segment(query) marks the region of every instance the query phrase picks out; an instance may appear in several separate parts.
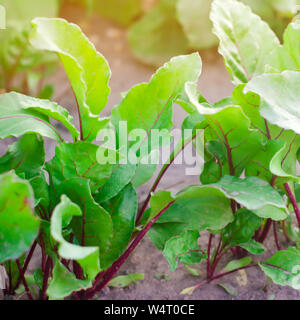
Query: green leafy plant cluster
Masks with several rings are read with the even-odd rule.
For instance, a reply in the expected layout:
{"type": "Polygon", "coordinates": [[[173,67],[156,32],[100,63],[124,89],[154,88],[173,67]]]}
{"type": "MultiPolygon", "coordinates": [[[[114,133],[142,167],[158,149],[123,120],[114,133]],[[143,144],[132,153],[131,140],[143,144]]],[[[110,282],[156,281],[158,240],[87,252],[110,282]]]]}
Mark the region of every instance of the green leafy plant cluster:
{"type": "MultiPolygon", "coordinates": [[[[157,6],[147,13],[138,21],[131,26],[129,32],[129,42],[131,46],[133,54],[141,61],[157,67],[175,55],[185,54],[192,50],[206,49],[217,45],[218,40],[212,32],[212,23],[209,18],[211,8],[212,0],[159,0],[157,6]],[[146,36],[147,41],[144,40],[146,36]]],[[[285,28],[297,12],[297,4],[300,4],[297,0],[237,0],[249,5],[255,12],[265,20],[280,37],[285,28]]]]}
{"type": "Polygon", "coordinates": [[[300,256],[298,245],[299,239],[300,213],[297,198],[300,182],[295,168],[299,160],[299,48],[299,21],[291,22],[285,31],[282,44],[268,25],[252,12],[248,6],[233,0],[214,0],[211,14],[214,31],[220,42],[219,48],[235,86],[232,96],[212,105],[196,90],[202,67],[200,56],[196,53],[173,58],[156,72],[149,82],[137,85],[122,95],[122,101],[113,109],[110,118],[100,116],[108,101],[110,70],[104,57],[97,51],[77,26],[62,19],[37,18],[33,20],[30,41],[34,49],[54,52],[59,56],[76,97],[79,124],[76,128],[67,110],[53,102],[11,92],[0,95],[0,138],[14,137],[19,138],[0,159],[0,263],[5,268],[8,279],[4,294],[9,295],[25,291],[29,299],[63,299],[71,295],[74,299],[91,299],[107,285],[120,287],[143,278],[140,274],[112,279],[146,234],[168,261],[172,271],[182,262],[193,274],[199,274],[192,267],[203,261],[208,275],[205,281],[183,290],[183,294],[191,293],[205,283],[245,268],[259,266],[264,273],[276,283],[299,289],[298,281],[300,256]],[[205,145],[204,164],[200,178],[201,184],[190,186],[175,194],[163,190],[157,191],[161,180],[176,157],[197,135],[197,129],[203,129],[205,145]],[[154,175],[157,166],[145,164],[144,159],[158,153],[163,143],[151,144],[153,129],[163,129],[167,136],[172,128],[173,106],[177,102],[188,114],[181,127],[192,131],[182,139],[158,174],[146,200],[138,211],[139,202],[136,190],[154,175]],[[266,250],[263,243],[272,229],[278,252],[267,260],[258,257],[266,250]],[[94,142],[103,129],[112,129],[119,141],[114,149],[104,141],[100,144],[94,142]],[[41,248],[40,264],[31,276],[25,273],[37,246],[41,248]],[[49,161],[45,160],[44,137],[56,140],[55,156],[49,161]],[[118,161],[114,164],[107,160],[110,154],[120,160],[124,155],[124,145],[128,146],[128,153],[136,157],[136,164],[118,161]],[[234,258],[223,270],[219,270],[219,263],[226,254],[232,252],[234,258]],[[148,134],[137,142],[129,133],[135,129],[143,129],[148,134]],[[291,241],[291,246],[282,251],[279,230],[291,241]],[[121,122],[126,122],[128,135],[124,139],[119,126],[121,122]],[[206,247],[199,247],[199,236],[208,238],[206,247]],[[53,120],[60,122],[66,130],[60,132],[53,124],[53,120]]]}
{"type": "Polygon", "coordinates": [[[31,29],[30,21],[36,17],[57,17],[59,8],[59,0],[53,0],[47,1],[31,0],[27,1],[25,6],[23,0],[1,0],[0,3],[5,8],[6,14],[6,29],[0,32],[1,47],[0,50],[0,88],[5,91],[9,91],[14,90],[19,92],[44,98],[51,98],[53,91],[53,86],[45,84],[45,78],[53,72],[57,64],[57,60],[55,55],[49,54],[36,50],[30,46],[29,39],[30,27],[31,29]]]}

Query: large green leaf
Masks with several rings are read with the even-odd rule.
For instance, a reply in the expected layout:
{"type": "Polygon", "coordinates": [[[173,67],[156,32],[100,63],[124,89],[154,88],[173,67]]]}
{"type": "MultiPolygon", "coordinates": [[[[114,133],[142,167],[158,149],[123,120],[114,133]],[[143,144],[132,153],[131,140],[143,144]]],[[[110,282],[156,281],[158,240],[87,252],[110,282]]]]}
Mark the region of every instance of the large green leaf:
{"type": "Polygon", "coordinates": [[[96,158],[98,147],[97,145],[81,141],[74,143],[63,143],[57,146],[54,158],[46,165],[47,170],[54,185],[58,185],[62,182],[68,179],[79,177],[90,181],[91,192],[93,193],[105,184],[106,181],[111,177],[112,167],[110,164],[99,164],[96,158]]]}
{"type": "Polygon", "coordinates": [[[281,128],[288,130],[292,130],[299,135],[300,131],[300,120],[299,122],[300,112],[298,107],[299,101],[299,97],[300,73],[292,71],[285,71],[278,74],[264,74],[256,77],[247,84],[245,88],[245,92],[253,91],[261,97],[261,103],[259,111],[262,117],[268,120],[271,124],[275,124],[281,128]]]}
{"type": "Polygon", "coordinates": [[[44,144],[42,139],[33,134],[28,134],[23,136],[20,140],[14,143],[8,147],[8,151],[5,155],[0,158],[0,174],[14,169],[17,175],[21,176],[24,175],[24,178],[29,179],[39,175],[44,164],[45,159],[45,155],[44,144]]]}
{"type": "Polygon", "coordinates": [[[12,136],[18,137],[29,132],[33,133],[34,132],[61,142],[62,139],[60,134],[56,128],[49,122],[49,117],[63,123],[70,132],[74,138],[78,137],[78,132],[72,123],[72,119],[67,110],[63,108],[56,103],[27,96],[13,92],[0,95],[0,139],[12,136]]]}
{"type": "Polygon", "coordinates": [[[109,251],[101,255],[101,265],[102,269],[107,269],[124,251],[128,245],[135,227],[135,222],[138,205],[138,201],[136,192],[130,183],[115,197],[109,201],[103,204],[103,206],[111,215],[112,220],[113,224],[113,235],[110,246],[109,251]]]}
{"type": "Polygon", "coordinates": [[[85,140],[91,141],[95,139],[100,129],[103,128],[105,121],[98,118],[100,113],[106,105],[110,91],[108,83],[111,73],[108,64],[102,55],[98,53],[92,43],[87,39],[78,26],[69,23],[62,19],[56,19],[38,18],[33,20],[33,31],[31,37],[31,43],[35,48],[49,51],[57,53],[61,59],[77,99],[80,114],[82,137],[85,140]]]}
{"type": "Polygon", "coordinates": [[[274,283],[284,286],[286,285],[290,286],[295,289],[300,290],[300,255],[298,250],[293,247],[289,247],[287,250],[279,251],[275,253],[272,257],[265,261],[260,263],[259,265],[266,275],[271,278],[274,283]]]}
{"type": "Polygon", "coordinates": [[[180,23],[177,21],[176,12],[176,4],[178,0],[171,1],[165,0],[161,0],[161,2],[149,12],[140,20],[133,24],[129,30],[129,42],[134,55],[138,59],[148,64],[156,66],[160,66],[174,56],[187,53],[189,49],[189,42],[180,23]]]}
{"type": "Polygon", "coordinates": [[[13,173],[8,173],[6,174],[0,175],[0,188],[1,192],[0,197],[0,263],[10,259],[13,260],[19,257],[28,250],[31,244],[38,235],[39,225],[39,221],[33,214],[33,193],[29,183],[19,178],[13,173]]]}
{"type": "Polygon", "coordinates": [[[73,292],[79,291],[83,289],[87,289],[92,286],[92,282],[88,280],[81,280],[77,279],[73,273],[69,272],[65,266],[57,260],[53,270],[53,275],[47,290],[47,294],[50,300],[60,300],[64,298],[69,296],[73,292]]]}
{"type": "MultiPolygon", "coordinates": [[[[180,192],[176,197],[175,201],[158,220],[149,232],[148,234],[151,240],[156,246],[158,249],[162,250],[167,240],[174,236],[182,234],[186,230],[198,230],[198,231],[206,229],[216,230],[220,230],[234,220],[230,207],[230,202],[221,191],[211,186],[194,186],[180,192]]],[[[155,212],[159,212],[167,206],[167,202],[170,202],[171,196],[167,194],[161,193],[155,200],[155,206],[151,215],[155,215],[155,212]]]]}
{"type": "MultiPolygon", "coordinates": [[[[153,129],[166,129],[164,136],[169,137],[168,131],[172,128],[172,107],[173,103],[179,94],[183,93],[184,86],[187,81],[197,81],[201,71],[201,60],[198,53],[189,55],[176,57],[172,59],[157,71],[155,75],[151,78],[150,82],[141,84],[134,87],[128,92],[120,104],[112,110],[112,122],[118,131],[120,121],[127,121],[127,132],[129,133],[136,129],[142,129],[147,133],[143,140],[136,143],[132,152],[137,152],[151,140],[153,129]]],[[[152,150],[160,147],[160,142],[153,139],[151,145],[152,150]]],[[[149,152],[143,152],[142,156],[146,156],[149,152]]]]}
{"type": "Polygon", "coordinates": [[[182,25],[185,33],[189,41],[190,47],[194,49],[204,49],[209,48],[218,44],[218,40],[212,32],[212,24],[209,19],[209,15],[211,7],[212,0],[179,0],[177,3],[177,16],[179,21],[182,25]]]}
{"type": "Polygon", "coordinates": [[[57,200],[64,194],[82,209],[82,217],[74,217],[71,223],[71,226],[78,241],[83,246],[95,246],[100,248],[100,262],[101,260],[101,254],[106,252],[109,248],[112,236],[113,236],[113,227],[112,220],[109,214],[105,209],[95,202],[91,195],[91,191],[88,180],[81,178],[75,178],[66,180],[55,189],[57,200]]]}
{"type": "Polygon", "coordinates": [[[225,194],[227,197],[234,200],[253,212],[258,216],[264,218],[271,218],[274,220],[284,220],[287,216],[287,210],[285,202],[278,192],[270,186],[267,182],[255,177],[247,177],[243,179],[230,176],[225,176],[219,181],[213,185],[225,194]]]}
{"type": "Polygon", "coordinates": [[[202,257],[202,253],[200,253],[200,249],[198,244],[199,232],[197,231],[189,231],[189,230],[178,236],[173,237],[166,242],[163,252],[164,257],[168,260],[170,267],[170,271],[175,271],[178,265],[178,261],[187,264],[199,263],[202,257]]]}
{"type": "Polygon", "coordinates": [[[279,40],[267,24],[262,21],[260,17],[253,13],[249,7],[235,0],[214,0],[212,5],[211,18],[214,26],[213,30],[220,40],[219,52],[223,55],[229,72],[235,84],[244,83],[248,82],[253,76],[264,73],[265,67],[265,59],[275,47],[279,46],[279,40]]]}

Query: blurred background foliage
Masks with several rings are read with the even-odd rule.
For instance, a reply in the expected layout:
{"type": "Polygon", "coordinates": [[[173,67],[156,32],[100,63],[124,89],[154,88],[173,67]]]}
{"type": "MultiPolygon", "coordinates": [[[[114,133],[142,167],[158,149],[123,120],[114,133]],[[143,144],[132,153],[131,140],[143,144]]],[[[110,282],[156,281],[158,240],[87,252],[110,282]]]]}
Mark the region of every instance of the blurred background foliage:
{"type": "MultiPolygon", "coordinates": [[[[212,0],[41,0],[0,0],[0,4],[7,9],[7,29],[0,31],[1,46],[0,51],[0,88],[4,91],[14,90],[44,98],[51,98],[53,94],[53,88],[50,84],[45,85],[45,80],[55,69],[57,65],[57,58],[51,54],[36,51],[29,45],[28,36],[31,28],[30,21],[35,17],[58,17],[62,6],[67,2],[84,6],[83,16],[87,22],[94,13],[112,21],[119,26],[128,29],[128,39],[133,56],[143,63],[156,67],[168,60],[173,56],[193,51],[206,49],[217,46],[218,42],[212,31],[212,24],[209,18],[211,4],[212,0]]],[[[283,31],[289,22],[295,18],[300,0],[236,0],[243,2],[251,7],[253,11],[269,24],[277,35],[281,37],[283,31]]]]}

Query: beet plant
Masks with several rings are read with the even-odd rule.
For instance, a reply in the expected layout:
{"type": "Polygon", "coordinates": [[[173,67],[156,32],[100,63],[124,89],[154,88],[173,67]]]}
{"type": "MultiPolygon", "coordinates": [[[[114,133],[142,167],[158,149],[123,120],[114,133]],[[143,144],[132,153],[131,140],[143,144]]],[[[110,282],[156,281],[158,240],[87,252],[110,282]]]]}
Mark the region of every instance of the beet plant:
{"type": "Polygon", "coordinates": [[[300,149],[299,131],[300,39],[300,21],[296,20],[289,24],[284,34],[282,45],[269,26],[253,13],[247,5],[231,0],[215,0],[212,5],[211,16],[214,27],[214,31],[220,42],[219,51],[224,58],[226,66],[236,87],[233,91],[232,96],[214,104],[209,104],[197,90],[197,83],[186,83],[185,88],[186,96],[178,101],[190,115],[196,114],[202,116],[200,128],[204,129],[205,151],[205,162],[200,177],[201,185],[191,186],[174,195],[164,191],[157,192],[150,200],[152,216],[167,205],[172,204],[149,232],[150,238],[158,249],[162,250],[163,254],[169,262],[171,270],[175,270],[179,262],[189,265],[206,261],[207,279],[193,287],[183,290],[182,294],[190,294],[205,283],[242,269],[257,266],[277,284],[290,286],[299,290],[299,234],[300,220],[298,200],[296,196],[299,186],[299,177],[296,171],[300,149]],[[271,230],[278,250],[273,256],[266,260],[259,257],[266,249],[263,244],[271,230]],[[234,260],[221,270],[218,266],[224,255],[229,252],[233,254],[234,260]],[[295,245],[283,250],[279,234],[279,230],[295,245]],[[207,248],[199,248],[198,239],[206,231],[208,235],[207,248]],[[255,255],[254,262],[249,254],[255,255]]]}
{"type": "MultiPolygon", "coordinates": [[[[198,284],[183,290],[182,294],[189,294],[206,283],[242,269],[257,266],[276,283],[299,289],[298,281],[300,260],[299,245],[300,213],[297,198],[299,179],[296,169],[299,157],[299,113],[298,109],[300,76],[299,69],[299,21],[295,20],[286,28],[282,45],[269,26],[242,3],[231,0],[214,0],[210,17],[220,42],[219,51],[223,56],[235,87],[232,96],[212,105],[197,91],[197,82],[203,65],[197,53],[173,58],[156,72],[149,82],[136,85],[123,95],[120,104],[114,107],[110,117],[101,117],[109,96],[110,69],[104,57],[97,51],[77,26],[62,19],[40,18],[33,20],[30,42],[35,49],[53,52],[59,56],[76,97],[78,120],[77,128],[66,109],[51,101],[38,99],[12,92],[0,95],[0,138],[14,137],[18,138],[0,159],[0,263],[7,276],[4,295],[13,295],[24,290],[29,299],[63,299],[70,296],[75,299],[91,299],[107,285],[118,283],[114,276],[146,234],[168,261],[173,271],[181,262],[189,268],[203,262],[208,277],[198,284]],[[159,183],[180,153],[192,142],[198,152],[202,153],[197,142],[204,140],[204,164],[201,171],[199,184],[190,186],[175,194],[159,189],[159,183]],[[188,113],[182,124],[182,137],[160,170],[144,202],[139,201],[136,190],[155,174],[161,149],[171,144],[173,106],[176,102],[188,113]],[[268,259],[261,259],[260,254],[267,253],[264,243],[271,230],[278,251],[268,259]],[[49,161],[45,160],[44,137],[56,141],[55,155],[49,161]],[[26,272],[38,246],[40,262],[31,276],[26,272]],[[222,270],[218,266],[224,255],[233,255],[233,260],[222,270]],[[199,246],[199,236],[208,238],[206,247],[199,246]],[[292,245],[283,250],[283,234],[292,245]],[[52,120],[60,122],[66,130],[59,130],[52,120]],[[157,129],[161,134],[157,140],[157,129]]],[[[140,274],[131,279],[141,279],[140,274]]]]}
{"type": "Polygon", "coordinates": [[[138,201],[136,188],[148,181],[156,170],[156,164],[148,164],[143,160],[158,154],[162,142],[151,143],[153,129],[164,129],[165,135],[169,137],[172,126],[172,110],[174,101],[183,94],[185,83],[197,80],[201,66],[201,60],[198,54],[176,57],[159,69],[149,82],[135,86],[124,95],[120,104],[114,108],[110,118],[99,117],[106,105],[110,91],[109,84],[111,72],[105,59],[93,46],[77,26],[62,19],[38,18],[32,21],[31,45],[36,49],[49,51],[58,54],[68,76],[76,98],[79,123],[77,130],[68,111],[56,103],[27,96],[14,92],[0,95],[0,138],[15,137],[19,139],[10,146],[6,154],[0,158],[1,187],[0,220],[0,262],[6,271],[7,278],[4,295],[12,295],[25,290],[29,299],[61,299],[70,296],[76,299],[90,299],[109,283],[118,270],[164,210],[148,221],[138,222],[142,216],[137,217],[138,201]],[[49,161],[45,161],[44,137],[57,141],[54,157],[49,161]],[[32,276],[25,273],[34,254],[38,248],[40,253],[40,262],[32,276]],[[142,129],[145,136],[137,142],[133,130],[142,129]],[[66,130],[57,130],[52,121],[59,121],[66,130]],[[105,131],[112,134],[117,142],[114,146],[105,131]],[[121,129],[120,123],[126,124],[125,131],[121,129]],[[127,156],[134,159],[130,162],[124,160],[127,156]]]}

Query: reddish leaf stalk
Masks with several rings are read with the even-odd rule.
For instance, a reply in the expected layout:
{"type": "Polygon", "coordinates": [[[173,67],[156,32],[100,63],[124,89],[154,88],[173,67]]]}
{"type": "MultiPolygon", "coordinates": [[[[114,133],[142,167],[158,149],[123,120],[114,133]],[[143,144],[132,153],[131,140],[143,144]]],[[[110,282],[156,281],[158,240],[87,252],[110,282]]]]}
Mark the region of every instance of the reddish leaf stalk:
{"type": "Polygon", "coordinates": [[[29,288],[22,269],[21,266],[19,259],[17,259],[16,262],[20,275],[22,281],[27,295],[30,300],[34,300],[29,288]]]}
{"type": "Polygon", "coordinates": [[[300,211],[298,206],[297,201],[288,183],[285,183],[284,186],[290,200],[294,209],[294,210],[297,220],[299,226],[300,228],[300,211]]]}
{"type": "Polygon", "coordinates": [[[52,265],[51,259],[52,258],[48,257],[45,268],[44,276],[43,280],[42,291],[41,297],[42,295],[42,300],[47,300],[48,298],[46,293],[48,285],[48,280],[50,275],[51,263],[52,265]]]}
{"type": "Polygon", "coordinates": [[[88,299],[92,297],[97,293],[101,291],[109,282],[112,278],[117,272],[137,246],[151,228],[156,221],[164,214],[175,201],[172,201],[157,215],[151,220],[150,221],[145,228],[141,231],[128,248],[121,256],[108,270],[105,274],[102,281],[99,286],[95,287],[95,284],[92,289],[93,290],[88,291],[84,298],[88,299]]]}

